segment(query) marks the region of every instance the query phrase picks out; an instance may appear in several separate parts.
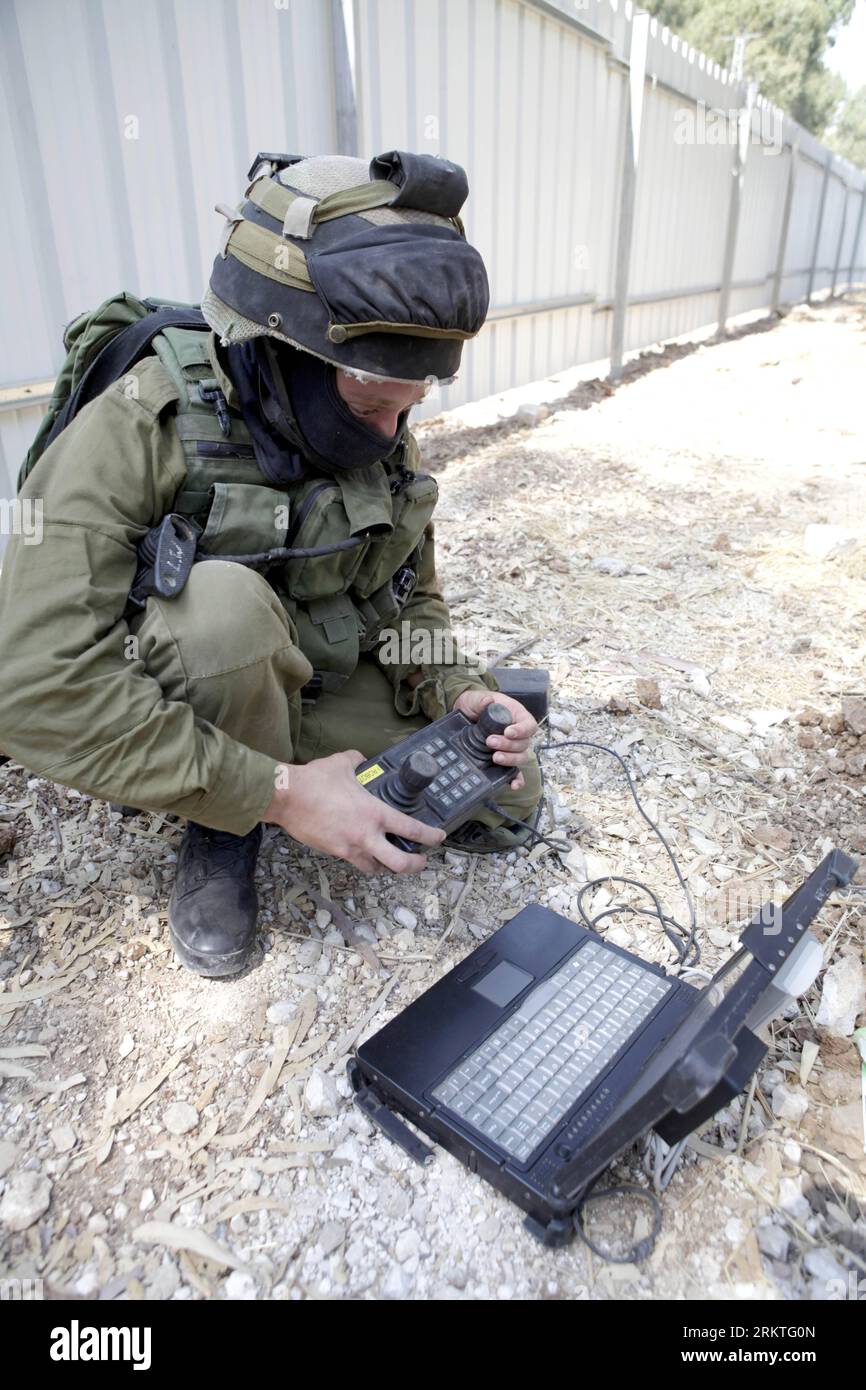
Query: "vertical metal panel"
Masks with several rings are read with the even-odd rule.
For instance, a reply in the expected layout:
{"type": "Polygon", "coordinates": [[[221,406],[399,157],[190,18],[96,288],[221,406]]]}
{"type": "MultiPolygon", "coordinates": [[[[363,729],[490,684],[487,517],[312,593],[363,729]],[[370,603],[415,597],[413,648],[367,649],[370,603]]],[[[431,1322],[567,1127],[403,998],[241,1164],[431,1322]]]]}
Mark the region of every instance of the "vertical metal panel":
{"type": "Polygon", "coordinates": [[[759,110],[752,122],[752,140],[747,162],[738,240],[734,265],[730,312],[735,316],[755,308],[770,306],[788,185],[789,155],[778,144],[762,139],[759,110]]]}
{"type": "Polygon", "coordinates": [[[850,253],[848,268],[848,284],[855,283],[859,272],[866,270],[863,254],[864,226],[866,220],[866,187],[859,194],[859,208],[850,253]]]}
{"type": "Polygon", "coordinates": [[[814,292],[831,288],[838,246],[839,233],[844,211],[847,193],[845,182],[833,171],[828,184],[825,211],[822,226],[818,252],[818,269],[816,273],[814,292]]]}

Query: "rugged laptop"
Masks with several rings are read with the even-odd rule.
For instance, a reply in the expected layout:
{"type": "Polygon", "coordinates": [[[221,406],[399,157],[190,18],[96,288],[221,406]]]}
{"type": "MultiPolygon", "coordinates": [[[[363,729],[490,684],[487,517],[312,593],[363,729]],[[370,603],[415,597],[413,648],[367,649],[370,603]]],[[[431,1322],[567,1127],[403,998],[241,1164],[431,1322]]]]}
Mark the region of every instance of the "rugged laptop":
{"type": "Polygon", "coordinates": [[[543,1242],[554,1247],[572,1238],[577,1211],[593,1180],[625,1149],[650,1128],[673,1144],[725,1105],[745,1086],[767,1049],[752,1031],[813,982],[821,961],[820,947],[805,931],[830,893],[851,880],[858,864],[835,849],[780,908],[761,909],[741,936],[740,951],[700,990],[539,904],[526,907],[384,1028],[358,1048],[348,1067],[358,1104],[391,1137],[422,1163],[433,1151],[398,1116],[404,1116],[519,1205],[527,1214],[525,1224],[543,1242]]]}

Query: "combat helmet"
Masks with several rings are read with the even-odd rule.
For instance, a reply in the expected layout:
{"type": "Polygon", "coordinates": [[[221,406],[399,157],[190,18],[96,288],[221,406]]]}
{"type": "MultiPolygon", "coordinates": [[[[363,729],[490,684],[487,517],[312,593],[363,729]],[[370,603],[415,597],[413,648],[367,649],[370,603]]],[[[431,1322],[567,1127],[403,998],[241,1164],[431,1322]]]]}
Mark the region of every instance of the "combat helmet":
{"type": "Polygon", "coordinates": [[[202,306],[202,313],[225,347],[265,336],[292,345],[361,378],[414,382],[454,380],[465,341],[479,333],[489,306],[489,289],[483,259],[467,240],[459,214],[469,190],[464,169],[437,156],[390,151],[370,161],[338,155],[309,157],[260,153],[252,165],[244,201],[236,208],[216,207],[228,219],[202,306]]]}

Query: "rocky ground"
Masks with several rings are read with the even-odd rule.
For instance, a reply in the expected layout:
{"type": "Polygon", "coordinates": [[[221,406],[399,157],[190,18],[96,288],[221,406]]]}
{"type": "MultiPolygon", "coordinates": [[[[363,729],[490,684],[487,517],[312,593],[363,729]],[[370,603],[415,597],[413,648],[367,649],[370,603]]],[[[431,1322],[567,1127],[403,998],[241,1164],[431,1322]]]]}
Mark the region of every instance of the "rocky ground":
{"type": "MultiPolygon", "coordinates": [[[[42,1279],[45,1296],[88,1299],[311,1298],[585,1299],[854,1297],[866,1276],[866,1166],[855,1022],[864,1005],[862,896],[853,890],[835,896],[819,918],[826,970],[802,1003],[770,1028],[770,1052],[756,1084],[693,1139],[662,1198],[663,1224],[652,1254],[640,1264],[606,1264],[581,1243],[550,1253],[525,1234],[517,1210],[441,1152],[422,1170],[371,1128],[351,1102],[344,1068],[355,1042],[372,1033],[529,900],[575,916],[580,885],[616,872],[649,882],[680,922],[687,911],[669,862],[631,800],[621,768],[604,753],[575,748],[546,754],[547,822],[572,848],[497,856],[435,855],[419,879],[365,878],[270,833],[261,856],[262,961],[236,982],[205,982],[176,967],[166,940],[165,906],[181,828],[158,814],[128,817],[9,765],[0,770],[0,1177],[0,1275],[42,1279]]],[[[525,393],[523,418],[495,422],[497,404],[424,423],[418,434],[443,487],[438,551],[458,630],[484,654],[550,668],[554,695],[550,734],[614,746],[627,758],[645,809],[669,837],[697,903],[701,967],[713,970],[733,952],[737,931],[759,901],[789,891],[832,844],[866,853],[866,533],[862,388],[866,360],[864,298],[803,310],[715,345],[677,345],[631,364],[620,389],[562,378],[525,393]]],[[[620,1199],[596,1205],[586,1220],[595,1245],[621,1251],[648,1232],[647,1208],[620,1199]]],[[[674,949],[651,919],[621,912],[603,922],[611,938],[676,969],[674,949]]],[[[616,1178],[649,1185],[650,1156],[636,1150],[617,1165],[616,1178]]],[[[592,911],[639,901],[604,883],[592,893],[592,911]]]]}

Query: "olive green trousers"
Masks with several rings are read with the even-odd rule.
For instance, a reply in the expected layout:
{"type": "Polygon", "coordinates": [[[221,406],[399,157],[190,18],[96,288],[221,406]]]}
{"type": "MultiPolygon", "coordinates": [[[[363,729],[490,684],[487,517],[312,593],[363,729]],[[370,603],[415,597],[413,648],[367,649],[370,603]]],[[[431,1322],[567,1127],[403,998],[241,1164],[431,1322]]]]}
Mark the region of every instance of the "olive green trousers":
{"type": "MultiPolygon", "coordinates": [[[[258,573],[231,562],[211,561],[194,566],[183,592],[174,600],[148,599],[145,611],[129,625],[139,644],[137,653],[168,699],[188,702],[199,717],[251,748],[286,763],[304,763],[352,748],[369,758],[429,723],[423,715],[405,717],[395,711],[393,686],[373,657],[362,657],[353,675],[338,692],[322,694],[314,704],[301,704],[300,690],[312,676],[312,667],[297,645],[297,632],[272,588],[258,573]]],[[[534,759],[523,770],[525,785],[520,791],[502,790],[496,800],[521,820],[530,815],[542,794],[538,766],[534,759]]],[[[503,818],[482,808],[474,818],[490,826],[503,824],[503,818]]]]}

